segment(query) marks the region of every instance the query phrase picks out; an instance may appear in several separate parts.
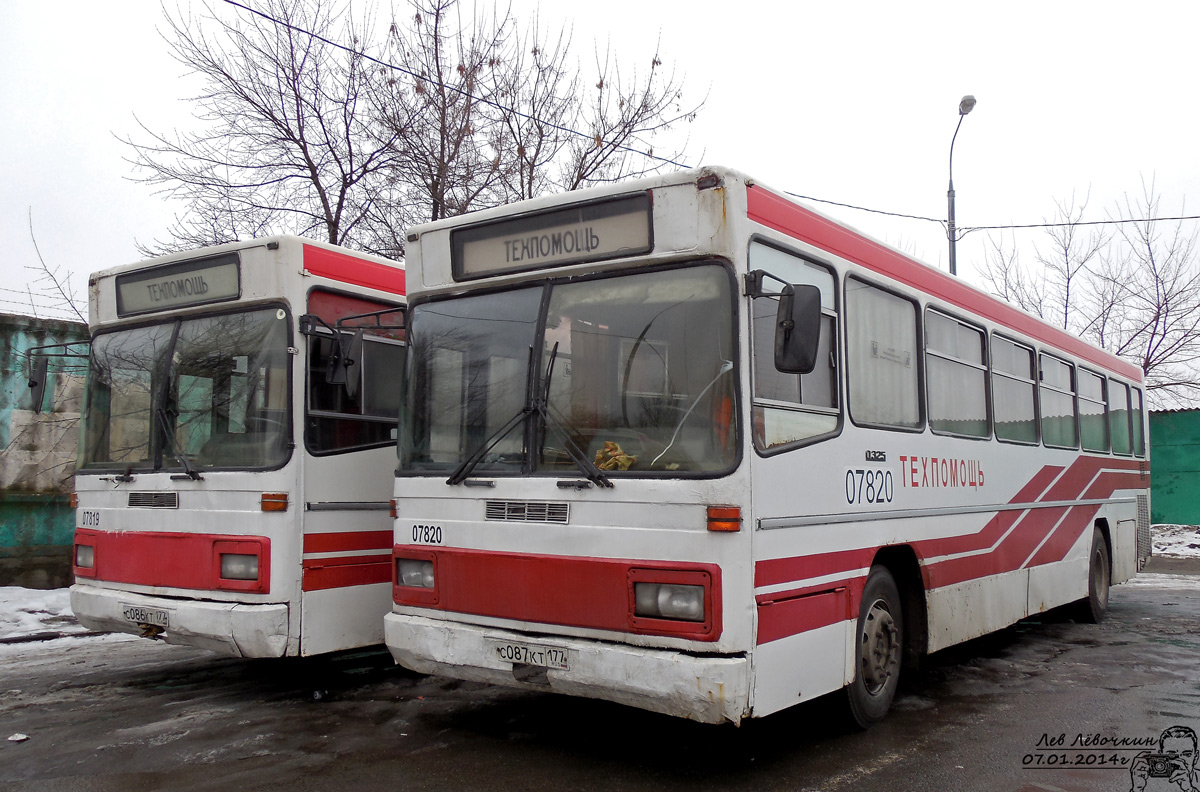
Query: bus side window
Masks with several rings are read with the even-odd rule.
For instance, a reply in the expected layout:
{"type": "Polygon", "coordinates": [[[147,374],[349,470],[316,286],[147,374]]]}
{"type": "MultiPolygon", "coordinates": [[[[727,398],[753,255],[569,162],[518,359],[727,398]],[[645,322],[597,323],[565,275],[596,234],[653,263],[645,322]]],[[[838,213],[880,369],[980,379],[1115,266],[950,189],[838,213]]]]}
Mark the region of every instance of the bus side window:
{"type": "Polygon", "coordinates": [[[1083,450],[1104,453],[1109,452],[1106,386],[1106,380],[1101,376],[1082,369],[1078,370],[1079,380],[1078,399],[1080,424],[1081,446],[1083,450]]]}
{"type": "Polygon", "coordinates": [[[1142,391],[1134,386],[1132,390],[1132,400],[1131,411],[1133,442],[1133,453],[1139,457],[1145,457],[1145,438],[1144,433],[1142,391]]]}
{"type": "Polygon", "coordinates": [[[926,315],[926,338],[927,394],[930,425],[935,432],[982,438],[989,437],[983,331],[940,313],[928,311],[926,315]]]}
{"type": "Polygon", "coordinates": [[[909,300],[854,278],[848,278],[846,291],[847,353],[850,415],[857,423],[918,430],[922,424],[919,394],[919,366],[917,354],[917,307],[909,300]]]}
{"type": "Polygon", "coordinates": [[[1043,443],[1049,447],[1078,448],[1078,441],[1075,404],[1075,370],[1071,364],[1042,353],[1039,357],[1040,369],[1040,414],[1043,443]]]}
{"type": "Polygon", "coordinates": [[[754,442],[761,451],[797,443],[834,432],[839,425],[838,381],[836,364],[837,316],[835,308],[835,284],[832,274],[826,269],[767,245],[753,243],[750,249],[751,268],[764,270],[788,283],[817,286],[821,293],[820,336],[815,368],[808,374],[782,373],[775,368],[775,344],[779,299],[778,294],[756,297],[751,300],[753,402],[752,415],[754,442]]]}
{"type": "Polygon", "coordinates": [[[1036,376],[1033,350],[997,335],[993,335],[991,352],[992,374],[992,387],[995,433],[998,440],[1011,443],[1034,444],[1038,442],[1036,409],[1035,404],[1036,376]]]}
{"type": "Polygon", "coordinates": [[[1132,448],[1130,426],[1129,393],[1129,386],[1110,379],[1109,384],[1109,421],[1113,453],[1126,456],[1130,455],[1132,448]]]}

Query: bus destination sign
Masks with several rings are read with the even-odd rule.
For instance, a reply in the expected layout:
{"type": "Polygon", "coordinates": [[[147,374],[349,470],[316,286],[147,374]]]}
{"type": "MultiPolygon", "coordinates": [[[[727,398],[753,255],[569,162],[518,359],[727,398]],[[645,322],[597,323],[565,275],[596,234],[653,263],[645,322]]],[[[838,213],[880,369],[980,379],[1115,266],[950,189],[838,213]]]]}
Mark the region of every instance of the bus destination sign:
{"type": "Polygon", "coordinates": [[[455,280],[467,280],[501,274],[603,260],[647,253],[653,248],[650,193],[639,193],[615,199],[579,205],[456,230],[451,233],[452,268],[455,280]]]}
{"type": "Polygon", "coordinates": [[[173,264],[116,276],[117,315],[122,317],[236,299],[240,296],[240,281],[239,258],[235,252],[214,257],[173,264]]]}

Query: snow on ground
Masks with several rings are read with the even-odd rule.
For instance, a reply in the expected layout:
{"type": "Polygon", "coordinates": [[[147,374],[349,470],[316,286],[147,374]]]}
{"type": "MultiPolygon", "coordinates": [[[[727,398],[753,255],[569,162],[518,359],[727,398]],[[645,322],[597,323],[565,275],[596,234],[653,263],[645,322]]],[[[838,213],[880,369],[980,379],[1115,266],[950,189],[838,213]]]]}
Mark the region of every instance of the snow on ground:
{"type": "Polygon", "coordinates": [[[76,620],[70,608],[68,589],[38,590],[10,586],[0,588],[0,639],[31,635],[39,633],[78,633],[87,631],[76,620]]]}
{"type": "Polygon", "coordinates": [[[1154,555],[1178,557],[1200,557],[1200,526],[1188,525],[1172,525],[1165,524],[1152,526],[1153,546],[1154,555]]]}

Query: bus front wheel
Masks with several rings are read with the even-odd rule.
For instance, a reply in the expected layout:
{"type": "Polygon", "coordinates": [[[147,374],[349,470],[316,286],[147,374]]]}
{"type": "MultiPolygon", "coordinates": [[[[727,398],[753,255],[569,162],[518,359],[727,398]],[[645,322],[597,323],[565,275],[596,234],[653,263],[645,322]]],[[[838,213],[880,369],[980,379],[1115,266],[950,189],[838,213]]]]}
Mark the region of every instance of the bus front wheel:
{"type": "Polygon", "coordinates": [[[857,625],[854,679],[846,688],[850,718],[855,726],[865,729],[882,719],[887,713],[897,690],[903,651],[903,616],[899,591],[892,574],[886,567],[875,566],[869,574],[863,592],[857,625]]]}

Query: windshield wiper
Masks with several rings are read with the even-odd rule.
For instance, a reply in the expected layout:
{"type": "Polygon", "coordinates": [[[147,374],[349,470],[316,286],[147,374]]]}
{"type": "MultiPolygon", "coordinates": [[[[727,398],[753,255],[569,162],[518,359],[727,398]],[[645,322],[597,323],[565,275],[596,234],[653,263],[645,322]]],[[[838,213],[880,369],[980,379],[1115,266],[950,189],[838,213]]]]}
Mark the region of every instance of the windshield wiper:
{"type": "MultiPolygon", "coordinates": [[[[542,420],[542,425],[551,428],[562,441],[568,455],[577,467],[584,473],[588,480],[601,487],[612,488],[613,484],[583,453],[567,434],[559,421],[550,414],[547,406],[550,382],[558,349],[557,342],[551,353],[542,394],[534,395],[531,381],[527,381],[526,403],[521,410],[482,443],[480,447],[457,467],[446,481],[448,485],[460,484],[468,478],[474,469],[490,450],[531,414],[537,414],[542,420]]],[[[533,351],[531,346],[529,371],[532,375],[533,351]]]]}
{"type": "Polygon", "coordinates": [[[533,409],[541,418],[543,434],[539,442],[538,455],[540,460],[543,455],[545,427],[552,429],[562,442],[567,455],[584,474],[588,480],[600,487],[610,488],[614,486],[611,480],[592,462],[586,456],[574,441],[570,438],[561,422],[552,416],[549,409],[549,394],[555,361],[557,356],[559,344],[555,342],[547,365],[544,386],[533,404],[533,409]]]}
{"type": "MultiPolygon", "coordinates": [[[[194,480],[203,480],[202,476],[195,468],[186,455],[177,447],[174,435],[170,428],[167,412],[164,407],[159,406],[156,411],[164,433],[170,445],[171,452],[181,464],[184,469],[187,478],[194,480]]],[[[183,478],[172,475],[172,479],[183,478]]]]}
{"type": "Polygon", "coordinates": [[[484,457],[497,443],[511,432],[513,428],[523,422],[532,410],[526,405],[504,425],[487,439],[481,446],[459,465],[446,481],[447,485],[457,485],[467,479],[473,470],[484,457]]]}

